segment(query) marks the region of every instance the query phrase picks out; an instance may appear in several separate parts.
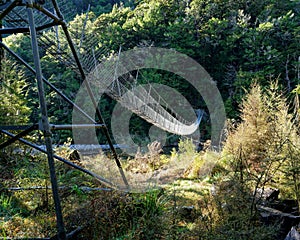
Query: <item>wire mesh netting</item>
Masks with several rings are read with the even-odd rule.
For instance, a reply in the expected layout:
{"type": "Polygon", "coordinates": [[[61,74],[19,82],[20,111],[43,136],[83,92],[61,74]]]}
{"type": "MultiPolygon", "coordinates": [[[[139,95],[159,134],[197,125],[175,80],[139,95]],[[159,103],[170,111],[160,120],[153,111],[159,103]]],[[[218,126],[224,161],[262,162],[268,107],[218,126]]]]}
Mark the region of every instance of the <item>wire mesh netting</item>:
{"type": "MultiPolygon", "coordinates": [[[[22,1],[16,5],[2,20],[2,25],[9,28],[10,27],[27,27],[28,25],[27,15],[27,11],[24,3],[22,1]]],[[[65,19],[73,19],[75,16],[76,12],[73,11],[74,7],[71,1],[65,0],[60,0],[58,1],[57,1],[59,6],[61,10],[64,14],[65,19]]],[[[38,28],[51,23],[53,20],[40,11],[35,11],[34,16],[35,23],[37,27],[38,28]]],[[[53,5],[51,1],[45,1],[45,4],[41,5],[42,8],[55,15],[56,15],[56,13],[53,5]]],[[[11,3],[15,1],[10,0],[12,1],[5,1],[1,5],[1,1],[0,4],[0,13],[6,9],[9,4],[13,4],[11,3]]]]}

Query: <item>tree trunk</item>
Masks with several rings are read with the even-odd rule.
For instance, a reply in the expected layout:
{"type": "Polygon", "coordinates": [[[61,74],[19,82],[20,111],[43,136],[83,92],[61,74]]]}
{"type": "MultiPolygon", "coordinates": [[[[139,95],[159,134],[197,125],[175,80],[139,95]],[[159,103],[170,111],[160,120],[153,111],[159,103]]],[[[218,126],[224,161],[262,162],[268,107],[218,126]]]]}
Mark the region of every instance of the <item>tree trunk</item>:
{"type": "Polygon", "coordinates": [[[285,79],[287,83],[287,88],[288,92],[291,92],[291,84],[289,76],[288,64],[289,62],[289,56],[288,54],[285,66],[285,79]]]}

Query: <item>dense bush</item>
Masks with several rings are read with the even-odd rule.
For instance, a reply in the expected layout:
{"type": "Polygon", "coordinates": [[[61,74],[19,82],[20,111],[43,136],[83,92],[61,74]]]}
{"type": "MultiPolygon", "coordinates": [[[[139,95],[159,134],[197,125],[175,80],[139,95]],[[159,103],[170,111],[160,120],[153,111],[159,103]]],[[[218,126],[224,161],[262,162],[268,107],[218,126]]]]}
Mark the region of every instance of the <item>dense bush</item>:
{"type": "MultiPolygon", "coordinates": [[[[224,146],[223,154],[230,169],[236,176],[238,181],[243,185],[253,190],[255,195],[257,188],[262,188],[268,184],[278,188],[284,193],[292,189],[294,197],[299,201],[299,167],[298,158],[300,139],[298,128],[298,117],[299,111],[297,105],[290,109],[288,102],[279,89],[278,84],[274,84],[264,90],[256,83],[251,89],[242,103],[241,108],[241,122],[232,127],[229,131],[227,139],[224,146]],[[284,184],[284,182],[289,182],[289,184],[284,184]]],[[[252,208],[256,204],[253,202],[252,208]]]]}

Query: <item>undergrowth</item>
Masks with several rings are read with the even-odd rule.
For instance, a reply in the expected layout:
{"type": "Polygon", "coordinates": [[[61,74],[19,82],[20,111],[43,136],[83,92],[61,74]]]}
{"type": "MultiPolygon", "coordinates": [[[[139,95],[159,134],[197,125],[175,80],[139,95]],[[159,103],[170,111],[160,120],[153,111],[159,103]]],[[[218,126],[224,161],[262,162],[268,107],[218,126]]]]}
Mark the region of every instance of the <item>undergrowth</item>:
{"type": "MultiPolygon", "coordinates": [[[[59,182],[63,213],[67,232],[82,227],[77,239],[178,239],[229,240],[256,240],[281,239],[278,234],[281,230],[281,222],[276,221],[264,223],[256,206],[262,202],[257,190],[273,186],[281,190],[280,198],[289,197],[299,201],[299,150],[298,109],[291,111],[285,99],[274,85],[270,90],[263,90],[254,85],[242,105],[241,121],[230,125],[223,151],[219,153],[209,150],[197,152],[191,140],[180,141],[178,151],[173,150],[170,155],[164,155],[157,151],[153,154],[139,156],[125,163],[125,169],[134,172],[153,172],[175,164],[184,170],[183,174],[161,188],[153,188],[147,191],[138,193],[130,193],[114,190],[87,191],[85,187],[94,188],[105,187],[90,177],[59,162],[56,162],[57,177],[59,182]]],[[[0,237],[47,237],[56,235],[53,200],[49,186],[49,171],[46,156],[25,150],[20,154],[8,148],[8,152],[1,151],[0,156],[1,181],[0,186],[0,237]],[[12,190],[13,186],[23,188],[18,190],[12,190]],[[42,187],[37,189],[30,189],[35,186],[42,187]]],[[[58,148],[56,152],[68,157],[68,150],[58,148]]],[[[102,156],[102,160],[106,160],[106,156],[102,156]]]]}

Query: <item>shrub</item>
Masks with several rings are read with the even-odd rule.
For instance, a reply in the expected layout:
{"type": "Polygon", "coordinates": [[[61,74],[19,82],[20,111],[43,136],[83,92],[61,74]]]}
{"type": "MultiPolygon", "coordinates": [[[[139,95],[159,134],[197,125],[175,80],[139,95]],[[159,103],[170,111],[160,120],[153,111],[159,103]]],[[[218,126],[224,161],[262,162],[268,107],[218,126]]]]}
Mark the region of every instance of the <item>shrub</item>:
{"type": "Polygon", "coordinates": [[[258,187],[263,189],[267,184],[274,185],[279,188],[282,188],[281,177],[290,175],[290,187],[294,186],[296,198],[300,199],[297,192],[299,189],[299,182],[295,179],[299,179],[299,164],[297,160],[297,156],[299,152],[300,140],[299,134],[297,130],[297,115],[295,111],[291,113],[286,99],[280,91],[277,84],[272,84],[271,87],[263,91],[259,85],[254,84],[241,105],[241,122],[236,126],[229,129],[228,137],[224,145],[223,155],[228,162],[234,177],[243,187],[248,188],[254,191],[252,198],[251,212],[254,210],[258,187]]]}

